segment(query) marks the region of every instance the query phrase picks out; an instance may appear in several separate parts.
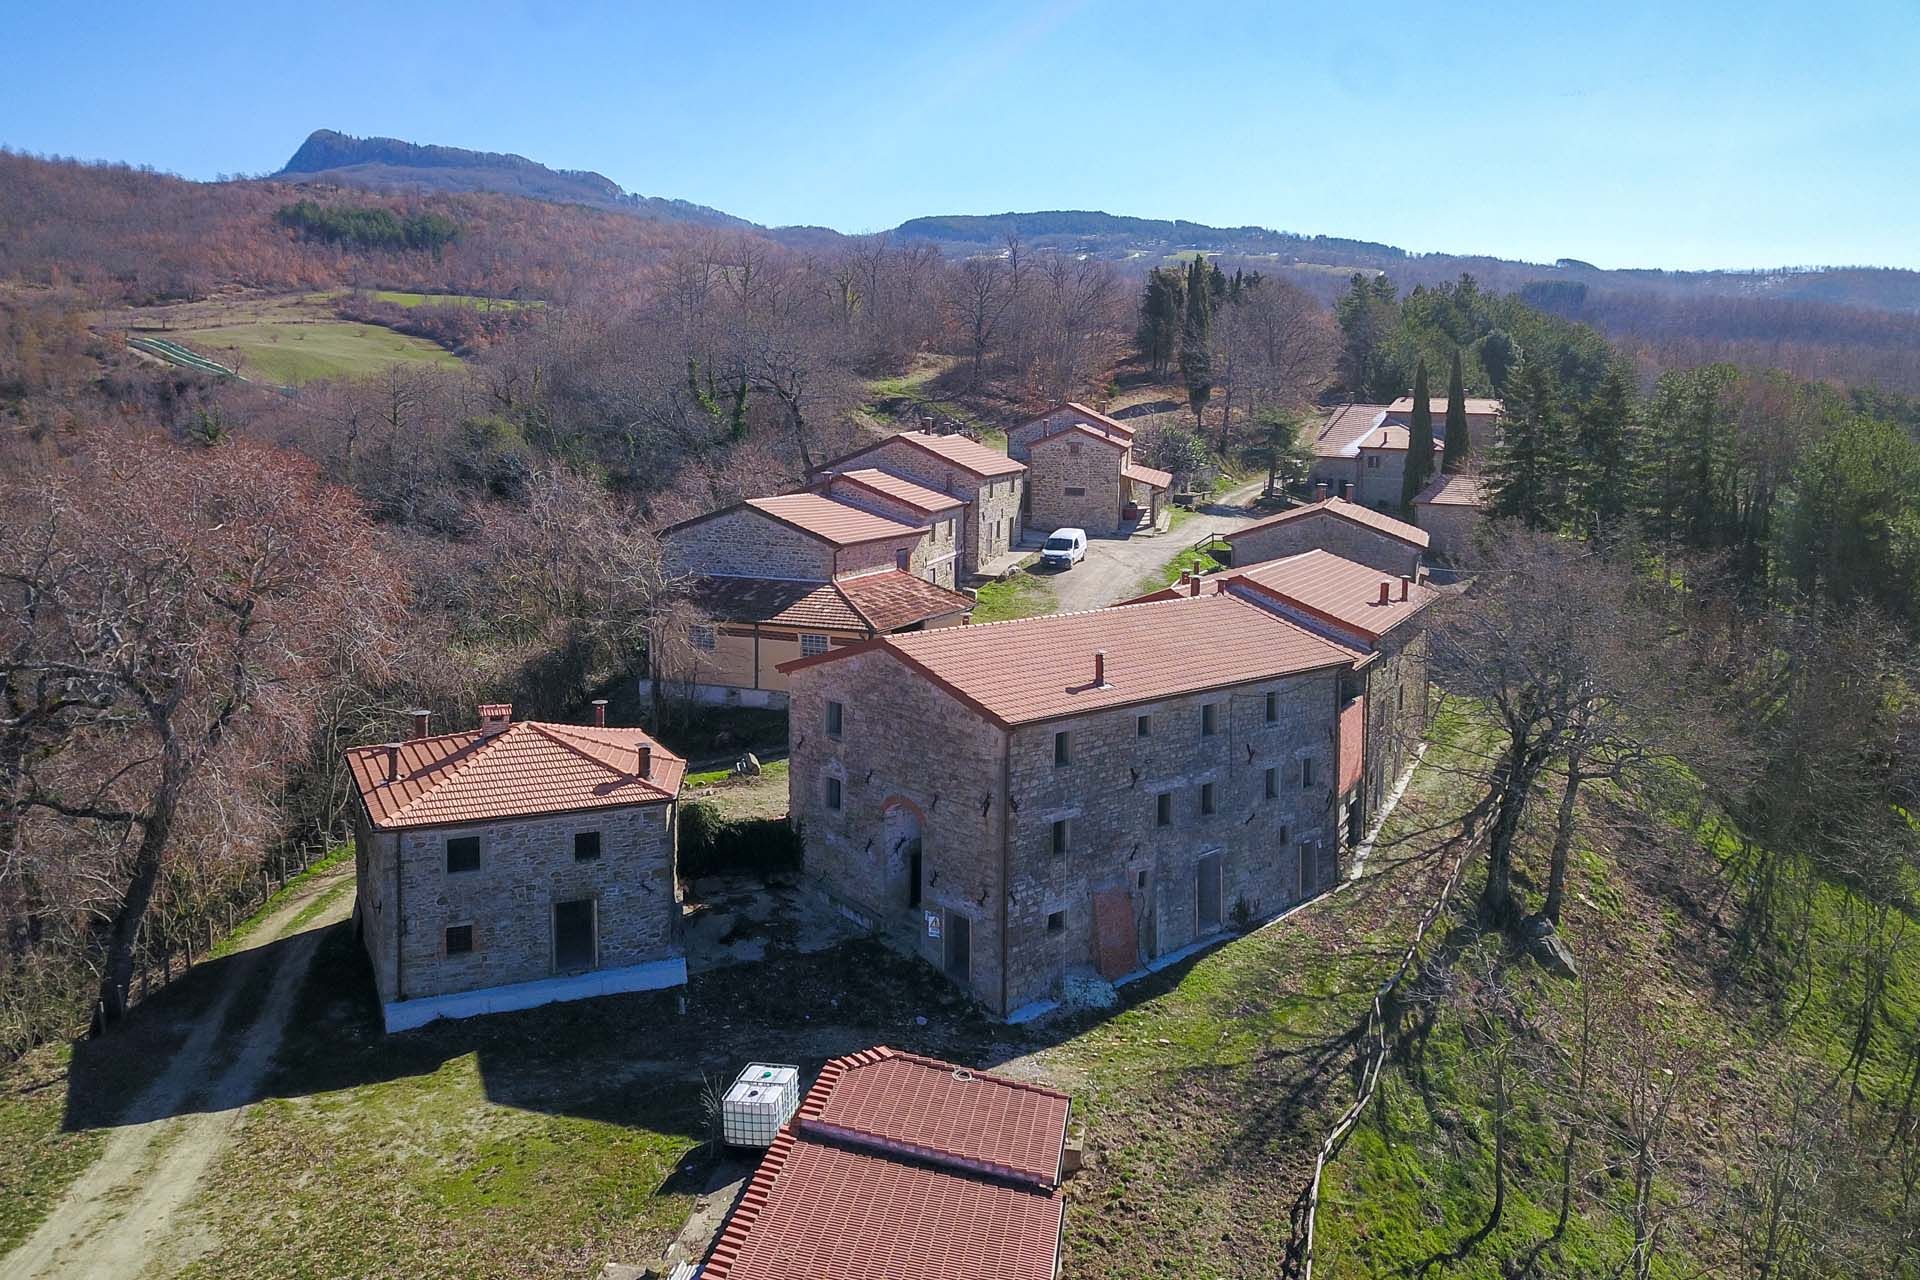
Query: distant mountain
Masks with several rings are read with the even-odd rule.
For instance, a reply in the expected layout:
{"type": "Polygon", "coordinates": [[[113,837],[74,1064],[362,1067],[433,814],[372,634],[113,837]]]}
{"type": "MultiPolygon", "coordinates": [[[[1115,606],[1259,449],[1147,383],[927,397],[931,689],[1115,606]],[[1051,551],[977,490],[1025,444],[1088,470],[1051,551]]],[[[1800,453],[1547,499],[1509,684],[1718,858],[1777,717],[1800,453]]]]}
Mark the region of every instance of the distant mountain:
{"type": "Polygon", "coordinates": [[[686,201],[628,193],[597,171],[555,170],[519,155],[413,143],[386,137],[358,138],[323,128],[312,133],[274,177],[296,182],[322,182],[387,191],[417,189],[452,192],[490,192],[612,209],[653,218],[751,230],[756,225],[721,211],[686,201]]]}
{"type": "Polygon", "coordinates": [[[1298,235],[1255,226],[1221,228],[1193,222],[1125,216],[1096,211],[1069,210],[989,215],[962,215],[914,218],[893,232],[900,238],[928,240],[948,246],[991,246],[1016,235],[1028,245],[1109,256],[1138,257],[1186,250],[1284,256],[1326,263],[1349,260],[1356,264],[1375,265],[1379,261],[1405,259],[1405,251],[1389,245],[1335,237],[1298,235]]]}

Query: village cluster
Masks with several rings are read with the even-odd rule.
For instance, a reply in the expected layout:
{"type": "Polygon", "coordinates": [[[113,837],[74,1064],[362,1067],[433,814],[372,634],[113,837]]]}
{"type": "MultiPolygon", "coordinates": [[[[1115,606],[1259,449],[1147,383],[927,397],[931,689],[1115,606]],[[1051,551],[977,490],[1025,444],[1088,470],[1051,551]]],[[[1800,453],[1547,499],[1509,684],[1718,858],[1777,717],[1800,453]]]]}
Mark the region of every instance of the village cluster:
{"type": "MultiPolygon", "coordinates": [[[[991,1013],[1014,1022],[1044,1015],[1088,985],[1120,984],[1336,886],[1415,759],[1428,711],[1428,658],[1421,617],[1438,596],[1427,570],[1470,546],[1481,497],[1469,474],[1438,475],[1414,503],[1414,524],[1380,509],[1399,506],[1411,401],[1336,409],[1317,432],[1310,499],[1229,534],[1226,567],[1102,609],[974,625],[967,586],[1018,565],[1026,532],[1073,525],[1099,537],[1165,528],[1173,477],[1135,462],[1132,428],[1081,404],[1065,404],[1010,432],[1005,454],[964,436],[909,430],[824,465],[804,490],[741,502],[664,530],[669,565],[705,619],[693,628],[691,672],[652,671],[703,702],[786,708],[789,738],[789,815],[803,839],[803,877],[846,918],[929,963],[991,1013]]],[[[433,1020],[686,982],[675,836],[685,761],[640,728],[608,726],[603,702],[589,725],[515,721],[508,705],[481,706],[478,728],[436,735],[418,714],[408,739],[353,749],[348,762],[360,795],[357,918],[390,1031],[433,1020]]],[[[1001,1275],[1055,1275],[1068,1103],[1063,1095],[884,1050],[831,1064],[774,1142],[704,1275],[747,1278],[809,1228],[862,1247],[861,1229],[827,1221],[835,1186],[858,1184],[1005,1223],[1001,1275]]],[[[887,1223],[887,1239],[931,1249],[942,1230],[908,1212],[887,1223]]],[[[1471,401],[1476,438],[1490,440],[1498,403],[1471,401]]]]}

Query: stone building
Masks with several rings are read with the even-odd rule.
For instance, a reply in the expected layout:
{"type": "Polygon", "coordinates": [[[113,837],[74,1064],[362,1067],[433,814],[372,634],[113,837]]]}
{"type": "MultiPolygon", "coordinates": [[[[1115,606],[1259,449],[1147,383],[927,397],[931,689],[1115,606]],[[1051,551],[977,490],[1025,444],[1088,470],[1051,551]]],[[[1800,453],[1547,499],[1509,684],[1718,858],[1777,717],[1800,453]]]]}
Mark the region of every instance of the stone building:
{"type": "Polygon", "coordinates": [[[1360,504],[1321,493],[1316,502],[1292,509],[1223,536],[1231,549],[1231,563],[1238,567],[1319,548],[1396,577],[1417,577],[1430,540],[1426,531],[1360,504]]]}
{"type": "MultiPolygon", "coordinates": [[[[1356,446],[1355,480],[1347,495],[1359,505],[1385,511],[1402,510],[1404,479],[1407,465],[1410,432],[1407,427],[1387,421],[1372,429],[1356,446]]],[[[1444,445],[1436,424],[1432,453],[1431,470],[1437,472],[1440,467],[1444,445]]]]}
{"type": "Polygon", "coordinates": [[[1030,461],[1031,444],[1068,426],[1080,425],[1131,445],[1135,434],[1134,428],[1124,422],[1077,402],[1066,402],[1008,432],[1008,455],[1022,461],[1030,461]]]}
{"type": "Polygon", "coordinates": [[[1007,1016],[1056,998],[1068,973],[1095,970],[1112,981],[1237,924],[1261,920],[1331,885],[1338,875],[1339,815],[1336,805],[1343,691],[1357,651],[1234,593],[877,639],[790,664],[790,813],[805,837],[805,867],[848,913],[917,952],[996,1013],[1007,1016]]]}
{"type": "Polygon", "coordinates": [[[1451,564],[1460,565],[1471,560],[1478,539],[1486,523],[1487,496],[1484,484],[1477,476],[1464,473],[1438,475],[1413,501],[1416,523],[1429,534],[1431,551],[1451,564]]]}
{"type": "Polygon", "coordinates": [[[1313,459],[1308,478],[1310,483],[1327,485],[1331,493],[1346,497],[1358,480],[1358,443],[1384,421],[1387,410],[1385,405],[1350,403],[1333,408],[1318,429],[1312,443],[1313,459]]]}
{"type": "Polygon", "coordinates": [[[684,984],[676,871],[677,799],[686,764],[639,729],[513,721],[509,704],[481,705],[479,729],[428,735],[425,713],[415,713],[415,734],[406,741],[350,748],[345,757],[356,791],[356,928],[368,952],[387,1030],[404,1030],[437,1018],[521,1009],[553,1001],[684,984]]]}
{"type": "MultiPolygon", "coordinates": [[[[1314,458],[1308,477],[1311,483],[1328,485],[1331,493],[1374,508],[1397,509],[1402,505],[1402,487],[1413,400],[1403,396],[1389,405],[1351,403],[1334,408],[1318,429],[1312,446],[1314,458]]],[[[1501,405],[1497,399],[1467,397],[1466,403],[1470,450],[1484,449],[1493,442],[1501,405]]],[[[1442,398],[1430,400],[1436,451],[1444,447],[1446,400],[1442,398]]],[[[1436,452],[1436,472],[1440,455],[1436,452]]]]}
{"type": "Polygon", "coordinates": [[[981,443],[959,435],[941,435],[919,431],[898,433],[820,466],[823,473],[838,475],[856,471],[876,470],[960,499],[965,505],[960,519],[959,580],[997,573],[1017,560],[1014,550],[1020,540],[1022,503],[1027,470],[1026,465],[981,443]]]}
{"type": "MultiPolygon", "coordinates": [[[[1478,449],[1491,444],[1495,427],[1503,405],[1498,398],[1464,397],[1465,416],[1469,429],[1469,446],[1478,449]]],[[[1411,424],[1414,401],[1410,395],[1400,397],[1385,407],[1386,422],[1404,426],[1411,424]]],[[[1429,399],[1430,417],[1436,437],[1444,434],[1447,399],[1442,396],[1429,399]]]]}
{"type": "Polygon", "coordinates": [[[1082,423],[1068,423],[1047,434],[1029,439],[1026,522],[1042,533],[1065,527],[1078,527],[1092,534],[1160,527],[1167,518],[1165,500],[1173,479],[1169,473],[1134,463],[1130,438],[1111,434],[1082,423]]]}
{"type": "Polygon", "coordinates": [[[882,633],[956,625],[965,622],[973,602],[953,589],[965,507],[947,496],[883,472],[858,470],[822,481],[824,491],[755,498],[663,529],[667,567],[706,620],[691,627],[687,670],[663,670],[652,660],[643,693],[658,679],[685,686],[696,701],[761,706],[783,705],[786,683],[778,664],[882,633]]]}

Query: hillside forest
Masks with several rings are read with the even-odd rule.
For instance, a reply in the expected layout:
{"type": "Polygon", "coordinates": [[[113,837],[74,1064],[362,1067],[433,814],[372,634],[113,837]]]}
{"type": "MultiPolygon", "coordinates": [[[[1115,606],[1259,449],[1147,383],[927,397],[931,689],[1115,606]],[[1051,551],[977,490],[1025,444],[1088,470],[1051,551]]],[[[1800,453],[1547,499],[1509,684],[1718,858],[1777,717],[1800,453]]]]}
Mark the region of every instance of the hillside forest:
{"type": "MultiPolygon", "coordinates": [[[[1477,454],[1496,520],[1470,589],[1434,625],[1457,806],[1410,875],[1463,855],[1461,889],[1395,1014],[1387,1089],[1344,1159],[1380,1172],[1422,1150],[1473,1220],[1422,1223],[1393,1263],[1480,1275],[1920,1276],[1920,699],[1920,366],[1911,316],[1815,305],[1629,299],[1358,271],[1316,290],[1268,264],[1218,254],[1134,264],[1004,240],[958,255],[909,237],[794,237],[489,194],[389,194],[264,179],[200,185],[141,170],[0,155],[0,972],[0,1056],[79,1034],[114,1035],[154,957],[179,951],[293,850],[341,838],[347,814],[342,747],[383,738],[411,706],[460,726],[478,701],[509,701],[526,717],[572,718],[630,685],[649,633],[670,646],[687,622],[651,530],[721,504],[789,487],[874,433],[932,418],[988,437],[1049,404],[1151,389],[1147,461],[1259,473],[1296,462],[1329,405],[1385,402],[1416,387],[1504,400],[1501,434],[1477,454]],[[163,364],[129,345],[123,317],[147,308],[325,293],[342,318],[397,329],[458,358],[285,387],[163,364]],[[1685,954],[1694,1016],[1633,995],[1636,952],[1685,954]],[[1652,911],[1612,922],[1615,946],[1570,926],[1617,870],[1652,911]],[[1541,979],[1527,955],[1558,935],[1580,980],[1541,979]]],[[[1358,1177],[1342,1193],[1362,1208],[1388,1193],[1358,1177]]]]}

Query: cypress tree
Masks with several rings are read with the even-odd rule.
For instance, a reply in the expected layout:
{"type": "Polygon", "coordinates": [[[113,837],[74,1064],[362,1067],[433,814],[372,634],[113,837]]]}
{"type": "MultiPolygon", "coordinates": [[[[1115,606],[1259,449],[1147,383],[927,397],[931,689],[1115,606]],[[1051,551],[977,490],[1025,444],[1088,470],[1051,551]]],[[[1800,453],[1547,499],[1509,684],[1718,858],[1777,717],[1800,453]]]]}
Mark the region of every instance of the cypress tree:
{"type": "Polygon", "coordinates": [[[1203,256],[1196,255],[1189,273],[1186,290],[1186,308],[1179,360],[1181,375],[1198,428],[1202,424],[1204,410],[1212,391],[1212,372],[1210,346],[1212,323],[1210,274],[1217,275],[1203,256]]]}
{"type": "Polygon", "coordinates": [[[1412,395],[1413,402],[1406,460],[1403,471],[1401,506],[1410,508],[1414,498],[1428,483],[1433,471],[1433,437],[1427,368],[1422,358],[1416,366],[1412,395]]]}
{"type": "Polygon", "coordinates": [[[1465,463],[1471,449],[1465,403],[1461,353],[1456,347],[1452,360],[1449,378],[1448,398],[1444,424],[1443,470],[1450,474],[1459,471],[1465,463]]]}

